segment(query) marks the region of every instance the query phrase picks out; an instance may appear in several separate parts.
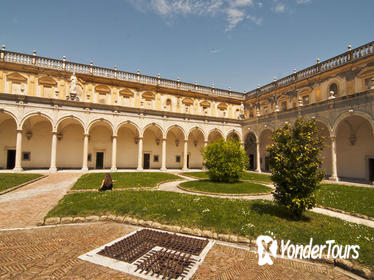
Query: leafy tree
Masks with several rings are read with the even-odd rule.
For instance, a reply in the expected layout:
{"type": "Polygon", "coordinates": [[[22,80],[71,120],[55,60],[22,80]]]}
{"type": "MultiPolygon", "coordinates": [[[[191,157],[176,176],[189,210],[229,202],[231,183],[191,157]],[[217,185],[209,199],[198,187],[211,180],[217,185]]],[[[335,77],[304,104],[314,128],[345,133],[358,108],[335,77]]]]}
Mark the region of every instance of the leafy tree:
{"type": "Polygon", "coordinates": [[[225,141],[222,139],[218,139],[218,140],[206,146],[203,152],[204,165],[208,170],[210,180],[218,182],[234,182],[238,181],[242,173],[248,165],[248,159],[246,153],[241,145],[238,140],[232,139],[225,141]]]}
{"type": "Polygon", "coordinates": [[[293,126],[287,123],[283,127],[275,130],[272,137],[274,143],[266,148],[270,154],[271,178],[275,185],[276,189],[274,195],[275,201],[280,205],[285,205],[290,211],[294,218],[300,219],[304,210],[315,207],[315,200],[314,191],[317,189],[320,182],[324,177],[324,171],[320,170],[321,161],[320,154],[323,148],[323,138],[318,136],[316,122],[313,120],[307,121],[303,119],[298,119],[293,126]]]}

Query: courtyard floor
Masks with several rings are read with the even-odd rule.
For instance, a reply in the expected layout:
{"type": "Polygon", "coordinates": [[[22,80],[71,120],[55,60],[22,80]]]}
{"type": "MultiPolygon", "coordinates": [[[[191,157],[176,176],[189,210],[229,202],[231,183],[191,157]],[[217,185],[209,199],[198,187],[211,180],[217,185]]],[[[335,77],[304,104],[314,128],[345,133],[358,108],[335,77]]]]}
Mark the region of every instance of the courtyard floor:
{"type": "MultiPolygon", "coordinates": [[[[134,277],[126,274],[80,260],[77,257],[91,250],[103,245],[138,228],[136,227],[113,223],[78,224],[46,227],[35,227],[66,193],[74,183],[81,175],[81,173],[59,172],[7,194],[0,196],[0,279],[134,279],[134,277]]],[[[292,261],[277,258],[273,266],[258,266],[256,254],[246,250],[215,244],[192,279],[335,279],[362,279],[356,276],[349,277],[347,273],[330,265],[292,261]]],[[[161,185],[159,190],[184,192],[176,188],[177,182],[170,182],[161,185]]],[[[246,198],[249,199],[271,199],[271,195],[267,197],[246,198]]]]}
{"type": "MultiPolygon", "coordinates": [[[[1,248],[0,253],[0,279],[136,279],[132,276],[78,259],[78,256],[131,232],[138,228],[131,226],[112,223],[96,223],[94,224],[69,225],[54,227],[47,227],[10,231],[0,231],[1,248]]],[[[325,265],[299,262],[280,259],[276,259],[273,266],[258,266],[256,254],[244,250],[215,244],[208,254],[205,260],[193,277],[193,279],[342,279],[354,279],[343,273],[340,269],[325,265]]]]}

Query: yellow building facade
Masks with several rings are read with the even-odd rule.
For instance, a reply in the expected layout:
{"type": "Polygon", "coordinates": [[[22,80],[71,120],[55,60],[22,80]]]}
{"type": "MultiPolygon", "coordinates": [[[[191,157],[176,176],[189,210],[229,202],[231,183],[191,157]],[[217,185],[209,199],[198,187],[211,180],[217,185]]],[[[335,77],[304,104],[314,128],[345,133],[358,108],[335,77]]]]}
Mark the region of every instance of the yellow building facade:
{"type": "Polygon", "coordinates": [[[370,43],[355,49],[349,48],[347,52],[298,72],[294,71],[291,75],[249,92],[242,93],[187,83],[122,71],[110,69],[70,62],[64,56],[62,60],[39,57],[35,52],[31,55],[12,52],[2,48],[0,54],[0,168],[21,171],[25,169],[49,169],[52,173],[59,169],[110,169],[114,171],[121,169],[184,169],[202,169],[201,149],[208,143],[220,137],[224,138],[235,137],[243,142],[250,160],[250,168],[259,172],[269,170],[266,147],[271,141],[271,131],[286,121],[293,122],[297,117],[313,118],[317,121],[321,134],[325,136],[324,166],[331,179],[347,178],[373,182],[374,166],[374,123],[373,119],[374,103],[374,44],[370,43]]]}

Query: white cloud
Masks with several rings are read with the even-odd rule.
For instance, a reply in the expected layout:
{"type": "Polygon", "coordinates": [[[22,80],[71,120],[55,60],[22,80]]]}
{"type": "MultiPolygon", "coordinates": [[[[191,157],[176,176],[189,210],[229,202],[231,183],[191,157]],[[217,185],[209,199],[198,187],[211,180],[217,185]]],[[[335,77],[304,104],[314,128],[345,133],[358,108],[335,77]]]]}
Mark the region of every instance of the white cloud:
{"type": "Polygon", "coordinates": [[[296,2],[298,5],[302,4],[306,4],[311,3],[311,0],[296,0],[296,2]]]}
{"type": "Polygon", "coordinates": [[[258,2],[257,5],[260,9],[261,8],[263,7],[263,3],[262,2],[258,2]]]}
{"type": "Polygon", "coordinates": [[[286,6],[282,3],[278,2],[280,3],[276,3],[275,8],[274,6],[273,11],[277,13],[281,13],[285,12],[286,8],[286,6]]]}
{"type": "Polygon", "coordinates": [[[213,48],[209,50],[209,53],[212,54],[217,54],[221,52],[222,50],[223,49],[219,49],[213,48]]]}
{"type": "MultiPolygon", "coordinates": [[[[151,10],[163,17],[170,19],[180,16],[196,15],[205,16],[215,16],[219,14],[223,15],[227,23],[225,31],[229,31],[233,29],[241,22],[248,20],[257,25],[261,25],[262,19],[252,15],[250,15],[250,9],[255,7],[255,3],[254,0],[208,0],[204,1],[198,0],[126,0],[138,9],[144,12],[147,10],[151,10]]],[[[258,7],[262,7],[262,2],[257,3],[258,7]]]]}

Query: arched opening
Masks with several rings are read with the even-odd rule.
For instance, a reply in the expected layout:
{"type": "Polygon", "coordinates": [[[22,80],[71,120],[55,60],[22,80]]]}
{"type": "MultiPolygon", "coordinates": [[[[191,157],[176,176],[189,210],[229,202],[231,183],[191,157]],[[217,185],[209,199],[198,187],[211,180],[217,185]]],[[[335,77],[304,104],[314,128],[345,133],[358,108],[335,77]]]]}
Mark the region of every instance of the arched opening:
{"type": "Polygon", "coordinates": [[[11,115],[4,112],[0,112],[0,169],[12,169],[15,167],[16,149],[16,143],[17,131],[16,133],[17,126],[16,121],[11,115]]]}
{"type": "MultiPolygon", "coordinates": [[[[180,169],[183,167],[184,145],[185,136],[183,131],[180,127],[176,126],[175,126],[168,130],[166,137],[166,168],[171,169],[180,169]]],[[[188,159],[187,162],[188,164],[188,159]]]]}
{"type": "Polygon", "coordinates": [[[46,116],[42,115],[32,115],[26,119],[23,123],[22,152],[22,167],[25,169],[37,168],[42,169],[46,169],[50,168],[51,156],[52,125],[50,120],[46,116]]]}
{"type": "Polygon", "coordinates": [[[240,137],[238,133],[235,131],[233,131],[228,134],[226,139],[229,140],[240,141],[240,137]]]}
{"type": "Polygon", "coordinates": [[[145,130],[143,134],[143,169],[157,169],[161,168],[162,152],[162,144],[163,134],[161,128],[154,124],[150,124],[145,130]]]}
{"type": "Polygon", "coordinates": [[[62,120],[58,125],[57,130],[57,139],[56,162],[56,167],[59,169],[79,169],[82,167],[83,157],[83,145],[84,129],[80,121],[71,117],[62,120]]]}
{"type": "Polygon", "coordinates": [[[328,177],[330,177],[332,173],[331,172],[331,145],[330,132],[327,126],[323,123],[319,121],[316,121],[317,129],[317,134],[319,137],[323,137],[324,145],[324,149],[323,149],[321,154],[322,162],[321,168],[325,170],[327,178],[328,177]]]}
{"type": "Polygon", "coordinates": [[[204,135],[202,131],[198,128],[196,128],[190,131],[188,138],[189,164],[188,168],[193,169],[193,168],[197,169],[201,169],[203,167],[203,163],[202,150],[204,147],[204,135]]]}
{"type": "Polygon", "coordinates": [[[265,129],[260,135],[259,139],[260,145],[260,162],[261,170],[265,170],[263,171],[268,172],[270,171],[269,158],[269,154],[266,147],[272,144],[272,131],[269,129],[265,129]]]}
{"type": "Polygon", "coordinates": [[[253,132],[249,132],[246,136],[244,146],[245,150],[247,154],[249,163],[248,166],[248,170],[256,170],[257,166],[256,165],[257,160],[256,142],[256,137],[254,133],[253,132]]]}
{"type": "Polygon", "coordinates": [[[117,164],[118,168],[123,169],[136,169],[138,161],[138,152],[139,132],[136,126],[130,122],[122,124],[118,130],[117,137],[117,164]]]}
{"type": "Polygon", "coordinates": [[[338,87],[336,83],[332,83],[329,87],[329,92],[328,96],[334,95],[332,96],[336,97],[338,96],[338,87]]]}
{"type": "Polygon", "coordinates": [[[212,131],[211,131],[208,136],[208,144],[209,144],[221,138],[224,139],[223,134],[217,129],[212,131]]]}
{"type": "Polygon", "coordinates": [[[107,169],[111,167],[112,149],[112,139],[113,131],[111,126],[108,122],[103,120],[100,120],[95,122],[90,126],[89,131],[88,159],[88,167],[94,169],[107,169]]]}
{"type": "Polygon", "coordinates": [[[337,167],[338,177],[344,180],[361,181],[370,181],[374,180],[374,144],[373,128],[367,119],[356,115],[351,115],[343,119],[337,124],[336,131],[336,143],[337,167]]]}

